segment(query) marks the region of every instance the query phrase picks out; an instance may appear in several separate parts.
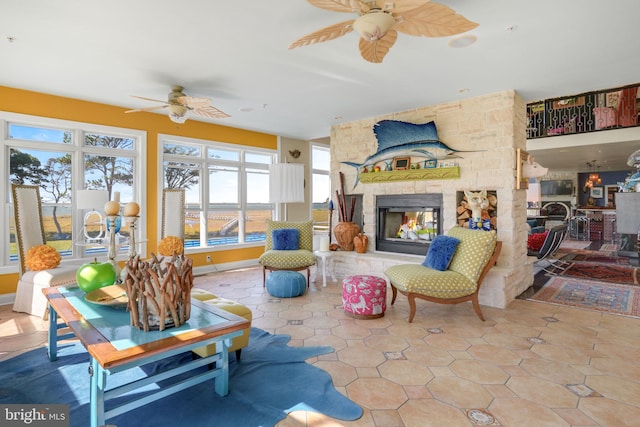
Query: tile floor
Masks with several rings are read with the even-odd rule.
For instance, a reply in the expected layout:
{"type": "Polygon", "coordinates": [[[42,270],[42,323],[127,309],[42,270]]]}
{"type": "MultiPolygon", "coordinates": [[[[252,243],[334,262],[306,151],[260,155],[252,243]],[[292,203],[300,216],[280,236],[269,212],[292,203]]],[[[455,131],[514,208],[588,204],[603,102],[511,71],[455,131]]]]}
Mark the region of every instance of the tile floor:
{"type": "MultiPolygon", "coordinates": [[[[274,299],[263,289],[261,269],[253,268],[196,277],[196,286],[249,306],[253,312],[253,325],[270,332],[290,335],[292,346],[331,345],[336,352],[307,360],[330,373],[337,388],[364,408],[363,418],[353,422],[345,422],[310,413],[296,412],[280,423],[279,427],[322,426],[439,426],[473,426],[488,425],[511,426],[638,426],[640,422],[640,320],[517,299],[505,310],[483,306],[486,323],[478,319],[469,303],[452,306],[418,301],[418,311],[412,324],[407,323],[408,303],[401,295],[393,306],[388,305],[384,317],[371,320],[356,320],[345,315],[341,307],[341,283],[333,282],[323,289],[320,276],[304,296],[290,299],[274,299]]],[[[46,344],[46,323],[32,316],[13,313],[9,305],[0,308],[0,360],[46,344]]]]}

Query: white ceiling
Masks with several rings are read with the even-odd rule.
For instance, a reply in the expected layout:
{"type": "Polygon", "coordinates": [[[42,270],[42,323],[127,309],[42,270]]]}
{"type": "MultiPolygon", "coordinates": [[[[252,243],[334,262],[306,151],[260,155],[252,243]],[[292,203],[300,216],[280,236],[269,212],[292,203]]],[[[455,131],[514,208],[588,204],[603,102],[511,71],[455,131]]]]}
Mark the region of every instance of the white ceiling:
{"type": "MultiPolygon", "coordinates": [[[[171,0],[113,0],[105,3],[76,0],[40,1],[4,0],[0,20],[0,85],[70,97],[129,108],[144,108],[155,104],[130,97],[134,95],[165,100],[172,84],[184,85],[187,95],[212,98],[213,104],[233,117],[210,122],[306,140],[328,137],[332,125],[515,88],[527,102],[639,82],[640,56],[636,50],[640,39],[640,3],[636,0],[599,1],[591,0],[445,0],[439,1],[480,25],[471,32],[479,41],[467,48],[449,48],[449,38],[419,38],[401,34],[382,64],[367,63],[359,56],[357,34],[353,32],[335,40],[288,51],[289,44],[307,33],[356,16],[319,9],[302,0],[249,1],[171,0]]],[[[576,160],[585,149],[573,149],[563,156],[534,152],[540,162],[572,164],[576,170],[585,169],[583,159],[576,160]]],[[[618,150],[624,161],[640,144],[636,141],[618,150]]],[[[614,153],[612,144],[604,151],[614,153]]]]}

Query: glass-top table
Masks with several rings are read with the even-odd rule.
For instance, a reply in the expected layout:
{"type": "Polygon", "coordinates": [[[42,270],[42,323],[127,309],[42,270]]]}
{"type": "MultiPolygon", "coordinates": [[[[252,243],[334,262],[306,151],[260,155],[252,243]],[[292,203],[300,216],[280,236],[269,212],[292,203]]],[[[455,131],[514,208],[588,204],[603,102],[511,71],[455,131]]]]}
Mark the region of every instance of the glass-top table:
{"type": "Polygon", "coordinates": [[[48,347],[50,360],[57,360],[57,341],[68,338],[72,335],[57,335],[62,326],[67,326],[87,350],[90,356],[90,427],[97,427],[105,424],[105,419],[113,417],[207,380],[215,378],[215,392],[223,397],[228,394],[229,377],[228,362],[228,349],[233,338],[240,335],[251,324],[246,319],[192,298],[191,316],[188,321],[179,327],[156,331],[143,332],[130,325],[129,311],[92,303],[85,300],[83,291],[76,287],[50,287],[43,290],[50,307],[48,347]],[[134,368],[216,342],[218,353],[183,364],[176,368],[146,377],[138,386],[136,382],[120,387],[116,390],[107,390],[107,377],[115,373],[134,368]],[[194,377],[189,377],[157,390],[151,395],[144,395],[144,401],[132,402],[109,408],[105,413],[105,396],[111,399],[153,382],[155,377],[165,379],[205,366],[212,366],[214,362],[216,367],[194,377]],[[59,324],[58,318],[63,320],[65,325],[59,324]]]}

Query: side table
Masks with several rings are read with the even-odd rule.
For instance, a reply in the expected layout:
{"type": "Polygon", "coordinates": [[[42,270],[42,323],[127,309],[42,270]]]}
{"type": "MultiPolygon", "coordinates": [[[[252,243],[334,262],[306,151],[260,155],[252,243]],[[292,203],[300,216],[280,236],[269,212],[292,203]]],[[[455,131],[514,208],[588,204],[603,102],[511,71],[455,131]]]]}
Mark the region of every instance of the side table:
{"type": "MultiPolygon", "coordinates": [[[[331,259],[333,252],[331,251],[314,251],[314,255],[318,258],[322,260],[323,287],[327,286],[326,276],[327,272],[327,264],[331,259]]],[[[330,268],[330,274],[333,281],[337,281],[335,275],[333,268],[330,268]]],[[[315,281],[317,275],[317,271],[318,267],[317,267],[313,277],[313,281],[315,281]]]]}

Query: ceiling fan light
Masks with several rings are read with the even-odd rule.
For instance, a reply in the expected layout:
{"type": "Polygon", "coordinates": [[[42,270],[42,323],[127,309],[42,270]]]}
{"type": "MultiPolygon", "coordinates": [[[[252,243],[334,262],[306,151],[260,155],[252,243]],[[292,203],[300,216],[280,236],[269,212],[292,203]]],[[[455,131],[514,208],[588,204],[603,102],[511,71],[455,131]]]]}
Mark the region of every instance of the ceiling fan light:
{"type": "Polygon", "coordinates": [[[471,45],[477,41],[477,36],[468,34],[466,35],[458,36],[451,39],[448,43],[449,46],[453,48],[462,48],[467,47],[471,45]]]}
{"type": "Polygon", "coordinates": [[[169,117],[171,121],[181,124],[186,122],[187,119],[186,114],[188,110],[185,106],[177,104],[172,104],[168,106],[169,112],[169,117]]]}
{"type": "Polygon", "coordinates": [[[355,20],[352,27],[359,33],[362,38],[368,41],[375,41],[383,38],[396,22],[395,18],[391,14],[378,9],[374,9],[365,14],[362,15],[355,20]]]}

